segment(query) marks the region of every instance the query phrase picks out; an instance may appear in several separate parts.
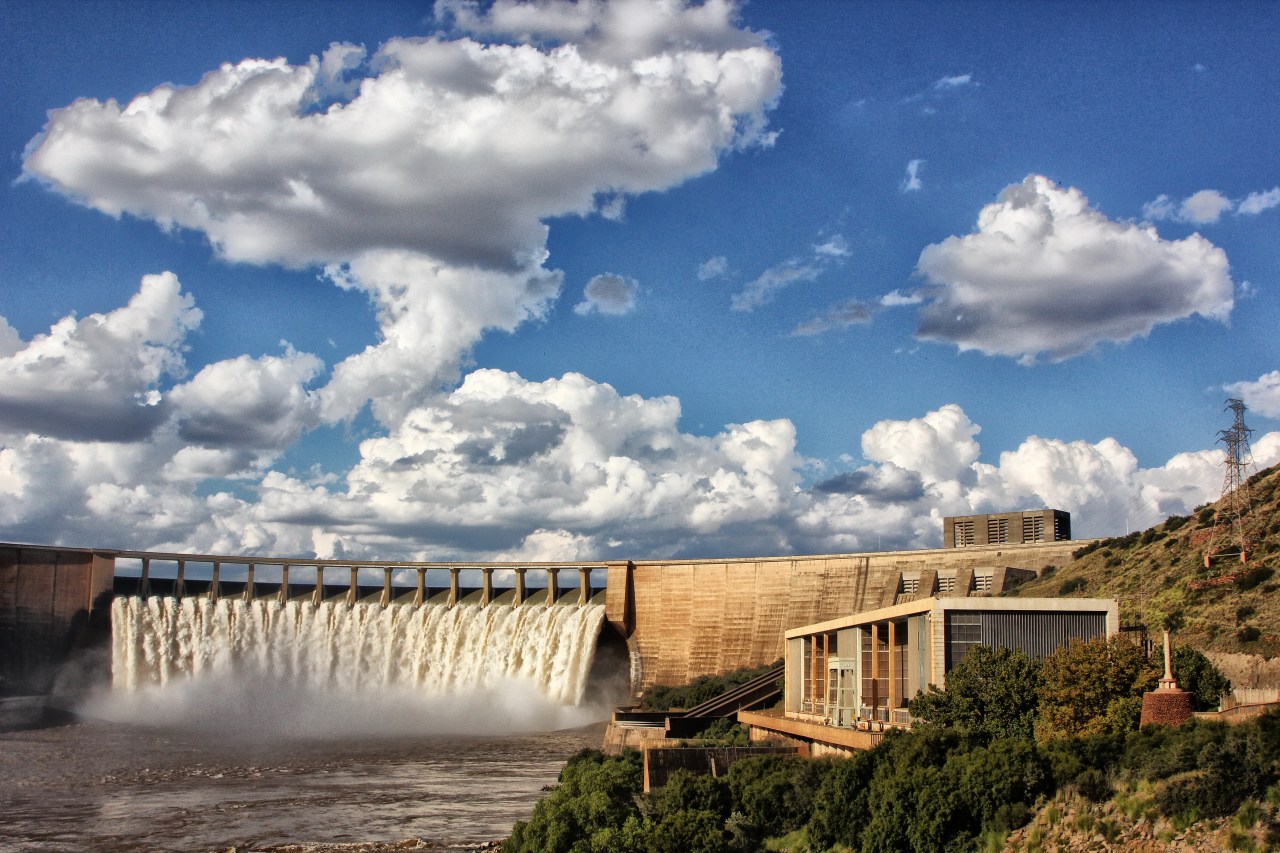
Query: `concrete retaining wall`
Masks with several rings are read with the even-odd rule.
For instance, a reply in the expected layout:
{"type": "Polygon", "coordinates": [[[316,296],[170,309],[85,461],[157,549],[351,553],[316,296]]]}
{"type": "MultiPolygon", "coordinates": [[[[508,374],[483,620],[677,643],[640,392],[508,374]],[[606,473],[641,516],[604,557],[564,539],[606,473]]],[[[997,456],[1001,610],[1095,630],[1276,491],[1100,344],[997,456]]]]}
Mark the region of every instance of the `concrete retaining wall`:
{"type": "Polygon", "coordinates": [[[112,559],[89,550],[5,547],[0,547],[0,693],[11,695],[48,694],[59,667],[66,662],[74,649],[98,640],[109,631],[109,616],[114,564],[112,559]]]}

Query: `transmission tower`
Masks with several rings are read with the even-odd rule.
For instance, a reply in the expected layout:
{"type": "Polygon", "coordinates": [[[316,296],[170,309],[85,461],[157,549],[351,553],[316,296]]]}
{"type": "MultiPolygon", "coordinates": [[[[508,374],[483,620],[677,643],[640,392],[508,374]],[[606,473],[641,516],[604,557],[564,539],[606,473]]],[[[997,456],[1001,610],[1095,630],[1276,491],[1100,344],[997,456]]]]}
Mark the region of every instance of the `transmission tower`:
{"type": "Polygon", "coordinates": [[[1249,531],[1250,513],[1252,506],[1249,479],[1255,468],[1251,452],[1249,436],[1253,432],[1244,423],[1245,404],[1241,400],[1232,398],[1226,401],[1226,408],[1234,413],[1234,421],[1231,428],[1219,431],[1219,441],[1225,445],[1225,473],[1222,493],[1217,505],[1214,528],[1205,551],[1205,567],[1209,567],[1212,559],[1217,556],[1238,554],[1241,563],[1245,563],[1253,544],[1249,531]]]}

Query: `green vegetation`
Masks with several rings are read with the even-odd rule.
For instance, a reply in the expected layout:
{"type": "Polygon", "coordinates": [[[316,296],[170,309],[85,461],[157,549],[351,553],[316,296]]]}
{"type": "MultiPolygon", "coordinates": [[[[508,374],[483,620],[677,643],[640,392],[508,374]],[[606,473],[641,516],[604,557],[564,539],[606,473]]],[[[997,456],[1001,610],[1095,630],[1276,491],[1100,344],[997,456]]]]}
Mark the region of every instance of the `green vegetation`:
{"type": "Polygon", "coordinates": [[[1072,642],[1048,657],[1044,664],[1037,735],[1042,742],[1060,737],[1077,737],[1106,733],[1121,733],[1136,728],[1141,712],[1142,694],[1156,687],[1161,674],[1147,658],[1142,648],[1126,640],[1100,638],[1086,642],[1072,642]]]}
{"type": "Polygon", "coordinates": [[[1280,466],[1274,466],[1249,479],[1253,507],[1249,524],[1256,542],[1246,567],[1231,559],[1216,561],[1208,571],[1204,564],[1205,539],[1215,522],[1216,505],[1204,505],[1188,516],[1174,516],[1147,530],[1081,544],[1073,553],[1072,560],[1019,585],[1008,594],[1020,597],[1065,596],[1115,597],[1120,602],[1122,624],[1160,627],[1162,614],[1180,612],[1185,621],[1178,631],[1179,642],[1209,652],[1242,652],[1272,657],[1280,655],[1280,608],[1275,600],[1280,574],[1280,466]],[[1206,588],[1194,589],[1192,583],[1205,579],[1212,573],[1236,574],[1232,583],[1206,588]]]}
{"type": "Polygon", "coordinates": [[[998,738],[1032,738],[1043,680],[1041,666],[1022,653],[1001,648],[994,649],[980,646],[972,649],[948,677],[948,688],[945,692],[931,685],[928,692],[919,694],[908,704],[912,716],[923,721],[923,725],[951,728],[989,741],[998,738]]]}
{"type": "MultiPolygon", "coordinates": [[[[839,761],[764,756],[738,761],[721,779],[676,773],[665,788],[643,795],[638,754],[611,758],[589,750],[570,760],[558,784],[504,845],[505,853],[665,853],[669,851],[931,851],[1070,848],[1070,843],[1101,838],[1114,849],[1124,848],[1132,825],[1147,825],[1148,839],[1168,841],[1205,825],[1216,827],[1210,847],[1244,850],[1280,849],[1280,713],[1233,726],[1196,719],[1178,728],[1137,727],[1142,692],[1153,687],[1161,672],[1130,642],[1075,643],[1039,664],[1015,653],[976,649],[948,676],[950,692],[922,692],[909,705],[920,722],[912,732],[890,732],[876,748],[839,761]]],[[[1273,599],[1280,560],[1280,466],[1251,479],[1259,541],[1246,572],[1229,584],[1203,592],[1188,583],[1205,575],[1200,542],[1215,518],[1212,504],[1144,531],[1083,545],[1073,561],[1018,587],[1017,596],[1085,594],[1120,598],[1125,624],[1174,625],[1180,642],[1211,650],[1280,654],[1280,611],[1273,599]]],[[[1173,675],[1201,709],[1213,708],[1230,685],[1201,652],[1179,647],[1172,652],[1173,675]]],[[[645,706],[657,710],[691,707],[766,671],[764,667],[651,691],[645,706]]],[[[743,736],[727,720],[706,734],[728,744],[743,736]]]]}
{"type": "Polygon", "coordinates": [[[888,735],[878,747],[846,759],[809,760],[790,756],[763,756],[738,761],[722,779],[676,772],[665,787],[649,796],[641,793],[638,754],[610,757],[588,750],[573,758],[562,773],[560,784],[538,805],[530,822],[517,824],[503,850],[510,853],[649,853],[783,849],[866,852],[998,849],[1009,832],[1027,824],[1040,806],[1037,834],[1050,829],[1099,834],[1117,844],[1127,824],[1143,820],[1162,832],[1178,833],[1206,820],[1218,820],[1246,841],[1250,832],[1280,833],[1280,713],[1233,726],[1196,719],[1178,728],[1158,727],[1041,742],[1020,738],[981,739],[937,726],[888,735]],[[1062,797],[1085,803],[1113,802],[1101,813],[1078,808],[1065,826],[1062,797]]]}
{"type": "MultiPolygon", "coordinates": [[[[529,823],[516,824],[505,853],[644,853],[779,850],[886,852],[896,851],[1000,850],[1009,833],[1025,825],[1040,807],[1065,790],[1089,804],[1115,799],[1114,817],[1080,813],[1072,821],[1074,831],[1096,833],[1117,844],[1124,819],[1162,820],[1181,831],[1202,818],[1233,816],[1241,834],[1267,816],[1280,809],[1280,714],[1235,727],[1195,721],[1179,729],[1152,727],[1137,732],[1137,698],[1157,677],[1137,646],[1123,641],[1075,642],[1039,664],[1021,653],[977,647],[949,675],[950,692],[920,693],[909,707],[921,721],[911,732],[890,731],[876,748],[845,759],[810,760],[782,754],[738,760],[721,779],[676,771],[664,788],[642,795],[638,754],[611,758],[590,750],[575,756],[561,774],[560,784],[537,806],[529,823]]],[[[1175,672],[1199,695],[1214,696],[1228,685],[1202,654],[1181,648],[1174,653],[1175,672]]],[[[1038,837],[1064,820],[1060,808],[1046,806],[1038,837]]],[[[718,733],[733,737],[731,723],[718,733]]]]}
{"type": "Polygon", "coordinates": [[[689,709],[718,696],[731,689],[746,683],[781,665],[780,660],[763,667],[738,669],[718,676],[703,676],[683,686],[673,686],[659,685],[651,688],[643,698],[641,706],[645,711],[667,711],[677,709],[689,709]]]}
{"type": "Polygon", "coordinates": [[[1195,710],[1200,711],[1216,710],[1219,706],[1221,697],[1232,690],[1231,682],[1218,671],[1203,653],[1187,647],[1175,647],[1171,654],[1171,665],[1174,677],[1180,687],[1193,695],[1195,710]]]}

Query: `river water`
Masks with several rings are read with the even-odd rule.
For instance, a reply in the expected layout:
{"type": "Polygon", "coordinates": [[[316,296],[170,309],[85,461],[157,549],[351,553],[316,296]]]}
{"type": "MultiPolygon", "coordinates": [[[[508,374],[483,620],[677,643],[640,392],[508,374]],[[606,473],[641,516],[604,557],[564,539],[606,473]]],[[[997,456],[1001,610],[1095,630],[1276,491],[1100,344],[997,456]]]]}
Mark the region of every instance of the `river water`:
{"type": "Polygon", "coordinates": [[[567,758],[583,747],[599,745],[602,730],[575,728],[606,717],[608,702],[598,687],[585,698],[604,607],[415,606],[120,597],[112,605],[112,647],[87,650],[60,671],[54,694],[72,696],[82,723],[0,734],[0,851],[93,851],[103,853],[276,850],[285,845],[330,845],[306,850],[353,849],[332,846],[421,840],[443,850],[502,839],[517,819],[526,819],[567,758]]]}
{"type": "Polygon", "coordinates": [[[599,728],[500,737],[467,735],[327,738],[262,737],[260,732],[202,734],[198,730],[91,721],[40,729],[0,733],[0,850],[112,853],[183,853],[187,851],[338,850],[390,849],[392,844],[418,838],[431,849],[460,850],[506,836],[515,820],[528,818],[545,785],[553,784],[565,760],[579,749],[600,744],[599,728]]]}

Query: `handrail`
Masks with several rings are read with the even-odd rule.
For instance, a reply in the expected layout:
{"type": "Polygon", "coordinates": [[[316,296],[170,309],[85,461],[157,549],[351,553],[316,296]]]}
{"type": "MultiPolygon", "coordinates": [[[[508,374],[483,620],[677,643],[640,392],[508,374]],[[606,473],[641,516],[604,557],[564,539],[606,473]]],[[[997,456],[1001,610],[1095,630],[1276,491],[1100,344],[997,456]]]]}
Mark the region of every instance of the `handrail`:
{"type": "Polygon", "coordinates": [[[785,666],[778,666],[754,678],[696,706],[679,716],[687,717],[726,716],[725,709],[730,714],[742,709],[742,705],[753,705],[774,697],[779,693],[775,685],[777,681],[785,673],[785,666]]]}

